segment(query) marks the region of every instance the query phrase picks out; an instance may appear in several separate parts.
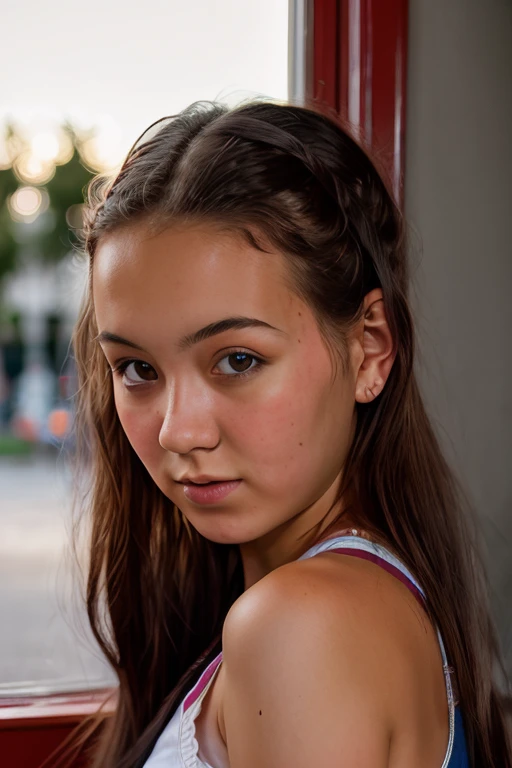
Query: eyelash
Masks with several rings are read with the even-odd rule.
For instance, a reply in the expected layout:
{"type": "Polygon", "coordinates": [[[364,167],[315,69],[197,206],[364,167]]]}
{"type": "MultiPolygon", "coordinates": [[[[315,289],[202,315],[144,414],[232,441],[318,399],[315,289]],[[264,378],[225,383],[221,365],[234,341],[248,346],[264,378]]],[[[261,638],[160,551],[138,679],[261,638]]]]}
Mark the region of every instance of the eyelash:
{"type": "MultiPolygon", "coordinates": [[[[131,363],[144,362],[137,359],[129,359],[121,362],[114,368],[112,369],[113,373],[121,377],[123,376],[126,370],[131,363]]],[[[133,388],[141,386],[144,383],[152,383],[150,382],[142,382],[139,384],[128,384],[126,388],[133,388]]]]}
{"type": "Polygon", "coordinates": [[[231,374],[220,374],[230,379],[234,378],[239,379],[251,375],[262,367],[266,361],[259,357],[242,349],[232,349],[222,356],[219,360],[216,365],[226,358],[232,355],[240,354],[245,355],[255,361],[256,361],[256,365],[244,372],[231,374]]]}
{"type": "MultiPolygon", "coordinates": [[[[256,365],[246,371],[232,374],[220,374],[227,378],[232,379],[239,379],[251,375],[262,367],[266,361],[259,357],[242,349],[232,349],[219,360],[216,365],[226,358],[236,354],[241,354],[246,355],[256,361],[256,365]]],[[[130,364],[140,362],[144,362],[133,358],[120,362],[112,371],[119,376],[123,375],[130,364]]],[[[141,386],[141,384],[133,384],[127,386],[136,387],[141,386]]]]}

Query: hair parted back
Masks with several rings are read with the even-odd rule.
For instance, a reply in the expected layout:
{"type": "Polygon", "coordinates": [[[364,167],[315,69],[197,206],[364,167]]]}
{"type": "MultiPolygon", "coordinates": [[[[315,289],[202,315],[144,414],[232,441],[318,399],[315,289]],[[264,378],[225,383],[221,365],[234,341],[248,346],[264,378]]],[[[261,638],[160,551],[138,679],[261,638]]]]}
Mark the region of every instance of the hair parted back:
{"type": "MultiPolygon", "coordinates": [[[[385,309],[397,352],[392,371],[381,395],[369,404],[358,405],[357,425],[338,498],[350,498],[358,523],[386,538],[421,583],[427,595],[430,613],[443,635],[450,663],[456,671],[472,768],[512,768],[512,759],[492,667],[501,657],[487,602],[487,589],[475,534],[463,510],[463,498],[443,457],[423,405],[414,374],[414,333],[408,302],[407,250],[402,216],[372,160],[337,119],[315,109],[261,101],[230,109],[216,103],[199,102],[157,124],[150,137],[134,146],[113,182],[98,180],[91,184],[84,244],[92,266],[98,242],[106,234],[138,221],[163,229],[177,223],[211,223],[239,234],[263,251],[269,244],[286,255],[293,289],[312,307],[326,341],[343,356],[344,333],[361,316],[363,297],[376,286],[382,287],[385,309]]],[[[79,372],[78,435],[87,433],[94,480],[88,511],[92,519],[87,604],[92,630],[119,679],[118,705],[97,750],[95,768],[132,768],[141,765],[183,695],[220,648],[222,625],[229,608],[244,588],[238,547],[209,542],[192,528],[171,501],[158,489],[127,440],[115,410],[110,369],[97,343],[93,299],[90,286],[74,333],[74,349],[79,372]]]]}

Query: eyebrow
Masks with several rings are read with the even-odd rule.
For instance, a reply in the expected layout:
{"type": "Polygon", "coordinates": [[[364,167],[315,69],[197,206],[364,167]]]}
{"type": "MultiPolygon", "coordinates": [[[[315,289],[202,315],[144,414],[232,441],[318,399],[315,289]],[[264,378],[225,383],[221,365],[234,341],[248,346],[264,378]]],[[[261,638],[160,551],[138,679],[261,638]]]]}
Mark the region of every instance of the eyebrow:
{"type": "MultiPolygon", "coordinates": [[[[190,334],[185,335],[178,343],[178,348],[183,350],[203,341],[211,337],[230,330],[239,330],[252,327],[261,327],[273,330],[282,334],[287,335],[285,332],[261,320],[241,316],[226,318],[208,325],[190,334]]],[[[100,343],[110,343],[128,346],[143,351],[142,347],[116,334],[107,331],[103,331],[94,339],[100,343]]]]}

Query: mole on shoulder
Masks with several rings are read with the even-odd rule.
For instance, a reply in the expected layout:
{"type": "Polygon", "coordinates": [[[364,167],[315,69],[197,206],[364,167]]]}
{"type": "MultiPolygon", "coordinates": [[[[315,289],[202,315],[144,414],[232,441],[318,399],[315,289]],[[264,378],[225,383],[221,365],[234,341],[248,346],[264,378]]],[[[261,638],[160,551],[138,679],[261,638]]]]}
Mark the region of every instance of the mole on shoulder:
{"type": "Polygon", "coordinates": [[[261,716],[262,715],[262,711],[260,709],[259,711],[259,715],[261,716]]]}

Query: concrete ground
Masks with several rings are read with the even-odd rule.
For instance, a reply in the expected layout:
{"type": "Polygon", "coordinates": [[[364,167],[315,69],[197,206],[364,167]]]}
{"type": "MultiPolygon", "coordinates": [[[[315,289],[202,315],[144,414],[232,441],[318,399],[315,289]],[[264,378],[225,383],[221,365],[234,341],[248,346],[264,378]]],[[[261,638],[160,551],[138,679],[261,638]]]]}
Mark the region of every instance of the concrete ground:
{"type": "Polygon", "coordinates": [[[71,479],[63,461],[54,451],[27,457],[0,457],[0,696],[18,692],[75,690],[112,683],[113,678],[88,629],[84,608],[74,584],[69,545],[69,529],[71,517],[71,479]]]}

